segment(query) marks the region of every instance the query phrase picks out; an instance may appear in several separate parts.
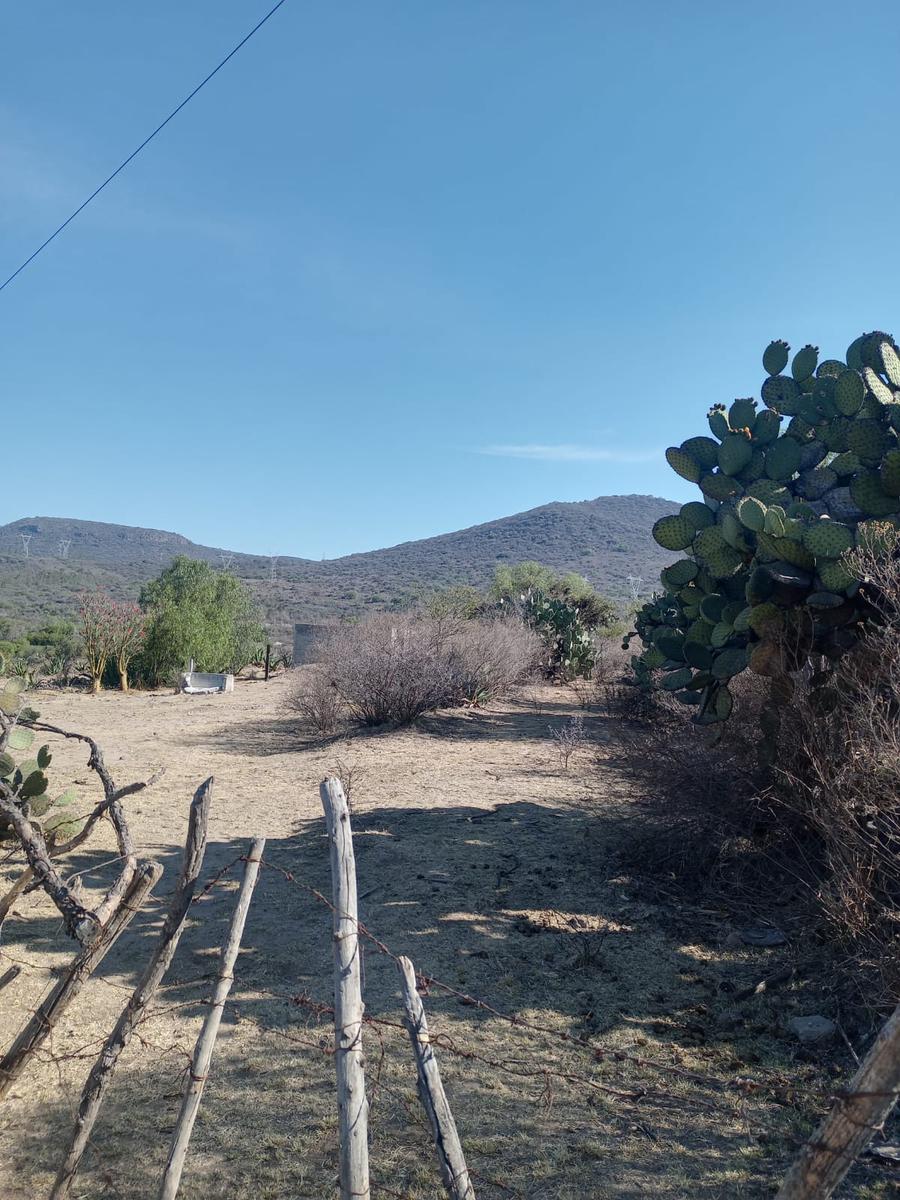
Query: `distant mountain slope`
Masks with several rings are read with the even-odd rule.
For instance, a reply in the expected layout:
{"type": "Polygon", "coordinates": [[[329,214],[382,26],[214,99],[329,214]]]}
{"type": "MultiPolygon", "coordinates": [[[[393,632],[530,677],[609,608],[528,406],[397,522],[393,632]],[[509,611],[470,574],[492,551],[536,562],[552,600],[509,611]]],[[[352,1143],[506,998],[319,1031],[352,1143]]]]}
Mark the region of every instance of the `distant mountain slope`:
{"type": "Polygon", "coordinates": [[[655,544],[649,531],[657,517],[677,510],[677,503],[647,495],[601,497],[583,502],[556,502],[460,531],[327,561],[279,557],[272,580],[272,559],[198,545],[177,533],[65,518],[33,517],[0,526],[0,615],[30,624],[43,616],[70,613],[80,590],[101,586],[120,598],[136,597],[142,584],[155,576],[178,554],[205,559],[217,567],[225,566],[247,581],[266,615],[272,636],[285,638],[293,620],[316,620],[402,603],[434,587],[452,583],[487,584],[498,563],[534,559],[560,570],[576,570],[609,596],[630,596],[629,576],[641,579],[644,593],[653,589],[660,569],[673,557],[655,544]]]}

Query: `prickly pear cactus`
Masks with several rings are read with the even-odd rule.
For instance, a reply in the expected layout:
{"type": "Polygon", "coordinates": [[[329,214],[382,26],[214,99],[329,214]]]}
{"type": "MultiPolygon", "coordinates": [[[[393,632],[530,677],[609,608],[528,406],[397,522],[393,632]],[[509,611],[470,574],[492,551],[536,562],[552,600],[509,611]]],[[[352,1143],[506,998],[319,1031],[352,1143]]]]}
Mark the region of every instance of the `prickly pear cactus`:
{"type": "Polygon", "coordinates": [[[655,523],[652,534],[661,547],[683,555],[661,572],[662,590],[637,613],[635,630],[624,639],[639,636],[645,649],[631,659],[638,685],[650,686],[655,671],[663,672],[662,686],[696,710],[694,720],[706,725],[726,720],[733,706],[727,683],[746,669],[772,678],[777,695],[789,692],[789,676],[818,654],[834,660],[857,642],[861,625],[872,615],[864,591],[846,560],[848,553],[885,523],[900,529],[900,351],[891,336],[877,331],[855,339],[843,360],[819,360],[818,348],[807,345],[791,358],[788,343],[774,340],[763,353],[762,407],[749,398],[712,406],[707,417],[712,436],[696,436],[666,451],[666,458],[679,476],[697,484],[703,497],[655,523]]]}
{"type": "MultiPolygon", "coordinates": [[[[20,679],[0,680],[0,780],[12,794],[14,800],[31,820],[39,824],[46,839],[51,844],[65,840],[77,831],[82,822],[67,811],[75,798],[74,791],[68,790],[54,798],[50,792],[47,770],[53,758],[47,745],[40,746],[32,756],[36,733],[20,722],[35,719],[38,714],[24,705],[23,684],[20,679]]],[[[0,841],[14,837],[12,825],[0,816],[0,841]]]]}

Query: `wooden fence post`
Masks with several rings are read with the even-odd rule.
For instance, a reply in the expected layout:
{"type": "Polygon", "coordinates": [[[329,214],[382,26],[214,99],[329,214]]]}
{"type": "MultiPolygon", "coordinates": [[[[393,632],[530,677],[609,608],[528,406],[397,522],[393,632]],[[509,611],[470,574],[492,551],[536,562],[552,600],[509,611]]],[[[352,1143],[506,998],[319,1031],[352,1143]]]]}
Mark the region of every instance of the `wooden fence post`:
{"type": "Polygon", "coordinates": [[[368,1200],[370,1194],[368,1152],[368,1105],[365,1088],[362,1030],[364,1009],[361,987],[361,964],[358,930],[357,885],[349,808],[340,781],[332,776],[322,782],[320,792],[329,836],[333,897],[335,1052],[339,1120],[340,1200],[368,1200]]]}
{"type": "Polygon", "coordinates": [[[829,1114],[803,1149],[787,1175],[775,1200],[825,1200],[832,1195],[858,1156],[889,1115],[900,1093],[900,1005],[885,1025],[842,1096],[836,1100],[829,1114]]]}
{"type": "Polygon", "coordinates": [[[68,1152],[52,1189],[50,1200],[62,1200],[69,1195],[103,1101],[106,1089],[113,1076],[120,1054],[128,1045],[134,1030],[155,994],[174,957],[186,920],[206,849],[208,818],[213,780],[206,780],[196,792],[190,808],[188,830],[180,876],[170,902],[168,913],[157,943],[136,987],[102,1049],[84,1087],[68,1152]]]}
{"type": "Polygon", "coordinates": [[[158,1195],[160,1200],[174,1200],[178,1192],[189,1142],[201,1100],[225,1003],[234,979],[233,973],[254,888],[258,877],[265,839],[256,837],[249,848],[237,901],[227,936],[221,951],[217,978],[209,1008],[196,1044],[187,1084],[158,1195]]]}
{"type": "Polygon", "coordinates": [[[409,958],[401,956],[398,961],[405,1013],[405,1023],[411,1040],[417,1069],[419,1094],[430,1122],[437,1151],[442,1180],[451,1200],[475,1200],[475,1195],[455,1123],[442,1083],[438,1063],[430,1039],[423,1003],[417,989],[414,967],[409,958]]]}
{"type": "Polygon", "coordinates": [[[118,907],[106,925],[102,927],[92,942],[81,950],[30,1019],[0,1062],[0,1099],[4,1099],[29,1060],[46,1039],[71,1001],[81,990],[85,982],[132,919],[161,875],[163,867],[155,861],[140,865],[134,873],[118,907]]]}

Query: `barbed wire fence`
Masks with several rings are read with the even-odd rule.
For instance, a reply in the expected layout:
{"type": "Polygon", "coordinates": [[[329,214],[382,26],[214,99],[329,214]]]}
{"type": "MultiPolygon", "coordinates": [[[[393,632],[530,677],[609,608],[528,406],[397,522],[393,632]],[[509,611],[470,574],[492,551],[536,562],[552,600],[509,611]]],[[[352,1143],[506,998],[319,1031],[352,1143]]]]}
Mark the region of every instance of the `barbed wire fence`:
{"type": "MultiPolygon", "coordinates": [[[[483,1066],[519,1085],[538,1084],[540,1099],[549,1106],[560,1092],[601,1095],[616,1105],[717,1111],[731,1105],[749,1125],[747,1100],[760,1094],[779,1103],[778,1084],[743,1075],[725,1080],[510,1013],[488,998],[465,991],[412,964],[358,918],[349,810],[338,779],[322,784],[335,890],[330,898],[294,871],[266,859],[261,844],[231,859],[197,889],[198,863],[185,900],[185,869],[172,897],[156,954],[164,966],[148,996],[146,970],[136,990],[96,973],[95,982],[129,995],[116,1029],[126,1020],[137,1044],[160,1061],[172,1059],[183,1082],[183,1107],[193,1093],[195,1115],[210,1068],[215,1032],[207,1038],[212,1013],[215,1027],[225,1010],[260,1033],[334,1060],[337,1079],[341,1200],[378,1195],[415,1199],[368,1170],[368,1117],[381,1093],[391,1097],[421,1134],[433,1142],[444,1188],[454,1200],[474,1200],[476,1187],[498,1196],[525,1197],[515,1186],[474,1169],[467,1163],[440,1076],[438,1057],[483,1066]],[[149,1004],[171,960],[184,918],[243,867],[245,883],[250,865],[307,896],[332,917],[336,963],[334,995],[327,998],[253,982],[253,991],[307,1015],[306,1032],[282,1028],[248,1013],[246,1000],[229,996],[241,930],[221,959],[211,995],[157,1005],[149,1004]],[[434,996],[444,996],[504,1024],[522,1042],[521,1056],[501,1057],[443,1027],[428,1028],[423,1005],[434,996]],[[364,950],[392,962],[404,987],[405,1011],[394,1018],[365,1012],[360,1001],[364,950]],[[198,1006],[208,1009],[203,1032],[192,1049],[180,1038],[161,1044],[142,1029],[155,1018],[198,1006]],[[388,1045],[412,1044],[422,1111],[389,1081],[383,1069],[388,1045]],[[378,1047],[370,1070],[363,1056],[364,1037],[378,1047]],[[580,1064],[549,1060],[555,1047],[580,1064]],[[678,1082],[677,1093],[666,1086],[667,1078],[678,1082]],[[181,920],[172,917],[182,901],[181,920]]],[[[831,1195],[891,1110],[900,1092],[900,1007],[887,1023],[846,1089],[834,1093],[832,1109],[814,1136],[804,1145],[778,1193],[778,1200],[810,1200],[831,1195]]],[[[69,1150],[50,1199],[68,1196],[88,1141],[102,1169],[102,1151],[85,1130],[84,1111],[93,1078],[111,1076],[110,1049],[117,1031],[64,1050],[53,1045],[52,1026],[33,1051],[33,1060],[61,1071],[68,1062],[93,1061],[69,1150]]],[[[1,949],[0,955],[19,971],[54,971],[1,949]]],[[[176,1197],[181,1172],[168,1169],[159,1196],[176,1197]]],[[[184,1167],[191,1132],[181,1124],[173,1139],[184,1167]]],[[[40,1006],[29,1012],[26,1025],[41,1021],[40,1006]]],[[[210,989],[208,975],[188,986],[210,989]]],[[[253,888],[242,891],[245,915],[253,888]]],[[[201,842],[205,845],[206,823],[203,817],[201,842]]]]}

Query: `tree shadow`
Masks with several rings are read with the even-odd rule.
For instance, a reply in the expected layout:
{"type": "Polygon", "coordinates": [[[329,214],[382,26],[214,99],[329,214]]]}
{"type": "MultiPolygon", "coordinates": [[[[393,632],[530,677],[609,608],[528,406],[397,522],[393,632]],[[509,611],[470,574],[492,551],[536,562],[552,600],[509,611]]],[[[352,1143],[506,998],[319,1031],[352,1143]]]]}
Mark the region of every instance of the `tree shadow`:
{"type": "MultiPolygon", "coordinates": [[[[791,1140],[822,1099],[809,1068],[796,1065],[778,997],[756,996],[735,1012],[734,993],[778,967],[783,950],[722,950],[716,919],[682,913],[633,893],[619,874],[616,852],[627,816],[515,801],[489,809],[460,805],[427,809],[385,806],[353,814],[361,920],[373,937],[363,939],[370,1089],[374,1092],[373,1173],[397,1192],[422,1199],[439,1194],[426,1132],[421,1125],[400,1014],[396,965],[374,939],[411,959],[428,982],[425,1002],[472,1167],[522,1195],[556,1200],[595,1195],[627,1200],[655,1191],[664,1197],[764,1196],[792,1152],[791,1140]],[[726,1083],[739,1072],[760,1083],[759,1099],[637,1065],[628,1055],[664,1062],[726,1083]],[[787,1071],[806,1071],[810,1093],[798,1111],[768,1099],[787,1071]],[[599,1058],[574,1042],[535,1033],[530,1024],[603,1045],[616,1053],[599,1058]],[[596,1090],[595,1084],[646,1093],[636,1104],[596,1090]]],[[[332,982],[331,912],[313,893],[331,895],[327,841],[322,820],[308,820],[291,837],[268,842],[194,1144],[183,1196],[319,1197],[332,1194],[335,1134],[329,1012],[332,982]]],[[[211,843],[203,869],[208,891],[202,888],[155,1011],[112,1089],[84,1176],[84,1197],[153,1195],[180,1093],[182,1074],[203,1013],[233,906],[246,841],[211,843]]],[[[61,1045],[91,1043],[83,1058],[36,1064],[31,1074],[65,1083],[33,1095],[25,1085],[12,1105],[11,1148],[0,1160],[4,1172],[25,1171],[28,1184],[3,1196],[43,1194],[58,1159],[84,1073],[157,938],[181,857],[174,848],[160,854],[165,870],[153,903],[138,914],[79,1001],[74,1031],[61,1045]]],[[[66,947],[57,920],[25,913],[7,923],[4,945],[12,956],[39,959],[66,947]]],[[[116,870],[94,851],[79,854],[70,866],[88,872],[92,885],[106,886],[116,870]]],[[[479,1196],[509,1194],[482,1181],[479,1196]]],[[[5,988],[0,1007],[14,1002],[5,988]]]]}

